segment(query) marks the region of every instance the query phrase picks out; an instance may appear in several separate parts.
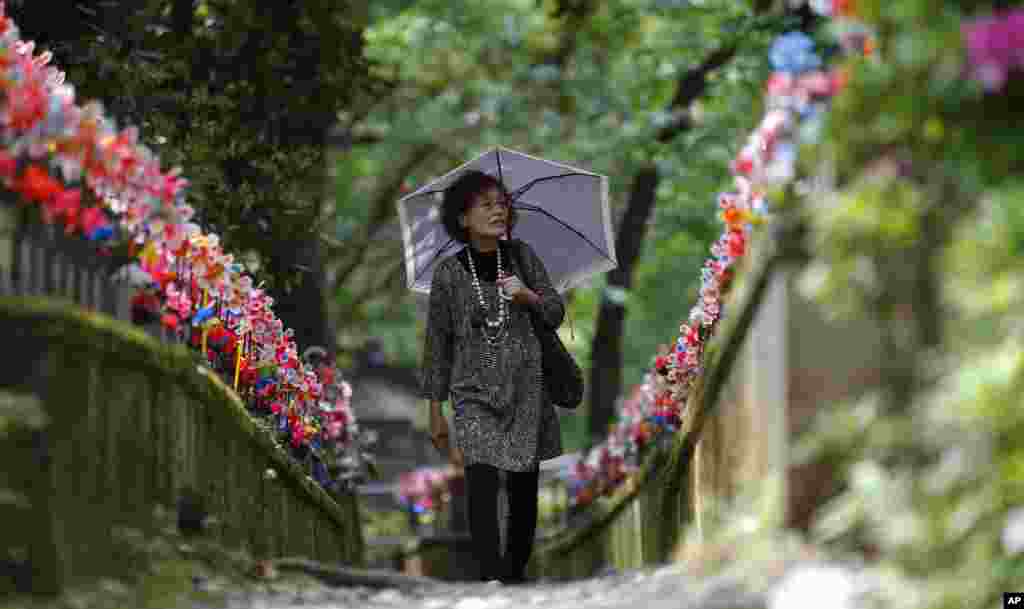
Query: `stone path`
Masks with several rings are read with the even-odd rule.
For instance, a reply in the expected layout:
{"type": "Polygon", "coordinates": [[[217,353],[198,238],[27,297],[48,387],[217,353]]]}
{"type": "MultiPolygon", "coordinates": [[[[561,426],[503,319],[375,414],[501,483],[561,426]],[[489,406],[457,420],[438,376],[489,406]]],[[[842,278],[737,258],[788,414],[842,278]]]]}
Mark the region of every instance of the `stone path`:
{"type": "Polygon", "coordinates": [[[556,609],[853,609],[867,605],[854,603],[859,578],[851,571],[830,566],[808,564],[793,567],[775,577],[763,578],[760,586],[751,586],[749,578],[726,575],[699,581],[688,578],[674,565],[571,582],[544,582],[521,586],[503,586],[499,584],[445,583],[417,580],[414,585],[385,588],[365,586],[332,587],[324,586],[303,586],[273,589],[266,592],[229,595],[228,606],[232,608],[280,609],[300,607],[311,609],[515,609],[523,608],[556,609]]]}

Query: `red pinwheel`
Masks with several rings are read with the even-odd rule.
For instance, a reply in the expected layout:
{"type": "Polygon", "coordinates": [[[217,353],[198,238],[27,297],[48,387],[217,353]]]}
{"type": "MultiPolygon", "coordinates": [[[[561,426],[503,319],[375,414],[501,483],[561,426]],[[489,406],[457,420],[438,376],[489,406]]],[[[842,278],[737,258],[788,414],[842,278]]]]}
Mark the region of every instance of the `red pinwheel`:
{"type": "Polygon", "coordinates": [[[48,171],[37,165],[33,164],[28,167],[15,185],[15,189],[32,202],[43,203],[60,193],[63,189],[59,182],[49,175],[48,171]]]}
{"type": "Polygon", "coordinates": [[[81,229],[83,234],[92,239],[104,233],[109,233],[110,229],[110,222],[102,208],[98,207],[91,207],[81,210],[78,220],[78,224],[81,229]]]}
{"type": "Polygon", "coordinates": [[[169,330],[175,330],[178,328],[179,320],[178,316],[172,313],[165,313],[161,318],[161,324],[169,330]]]}
{"type": "Polygon", "coordinates": [[[745,234],[740,230],[731,230],[729,233],[727,243],[727,250],[729,257],[738,258],[744,255],[746,247],[746,241],[745,234]]]}
{"type": "Polygon", "coordinates": [[[68,233],[73,232],[75,225],[74,221],[78,215],[81,203],[81,189],[69,189],[65,190],[62,188],[43,203],[42,214],[44,222],[51,223],[58,220],[66,224],[68,233]]]}

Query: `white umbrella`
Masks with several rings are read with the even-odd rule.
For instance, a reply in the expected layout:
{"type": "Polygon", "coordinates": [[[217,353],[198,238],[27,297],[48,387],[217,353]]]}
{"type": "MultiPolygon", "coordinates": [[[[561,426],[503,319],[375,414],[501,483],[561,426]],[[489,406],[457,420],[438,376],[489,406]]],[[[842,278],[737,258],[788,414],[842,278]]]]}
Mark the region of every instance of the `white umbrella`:
{"type": "Polygon", "coordinates": [[[445,189],[467,171],[478,170],[498,178],[509,192],[518,214],[518,221],[511,235],[529,243],[543,262],[556,289],[561,292],[576,286],[593,275],[609,271],[617,266],[608,195],[608,178],[602,175],[497,146],[397,201],[405,255],[407,284],[413,291],[429,294],[433,271],[441,261],[461,250],[461,244],[449,235],[441,222],[441,206],[445,189]]]}

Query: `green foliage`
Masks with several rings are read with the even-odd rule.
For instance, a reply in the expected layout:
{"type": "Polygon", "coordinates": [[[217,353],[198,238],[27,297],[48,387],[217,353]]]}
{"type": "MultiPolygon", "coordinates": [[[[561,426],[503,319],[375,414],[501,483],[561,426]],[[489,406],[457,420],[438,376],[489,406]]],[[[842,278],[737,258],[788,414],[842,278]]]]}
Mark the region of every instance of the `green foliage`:
{"type": "Polygon", "coordinates": [[[39,399],[35,396],[30,394],[15,393],[7,391],[0,391],[0,436],[4,435],[11,427],[22,426],[32,429],[44,428],[48,423],[48,418],[39,399]]]}
{"type": "Polygon", "coordinates": [[[64,69],[80,100],[100,100],[123,126],[138,125],[143,143],[159,152],[166,168],[180,166],[191,183],[188,202],[197,209],[197,221],[221,236],[226,249],[251,259],[270,288],[280,290],[294,285],[301,270],[294,266],[296,243],[318,240],[321,228],[325,137],[338,112],[355,106],[358,97],[370,88],[359,35],[366,18],[358,9],[362,4],[342,1],[275,5],[271,9],[235,0],[206,0],[199,2],[148,0],[144,2],[108,2],[93,8],[15,2],[11,12],[26,37],[55,52],[55,64],[64,69]]]}

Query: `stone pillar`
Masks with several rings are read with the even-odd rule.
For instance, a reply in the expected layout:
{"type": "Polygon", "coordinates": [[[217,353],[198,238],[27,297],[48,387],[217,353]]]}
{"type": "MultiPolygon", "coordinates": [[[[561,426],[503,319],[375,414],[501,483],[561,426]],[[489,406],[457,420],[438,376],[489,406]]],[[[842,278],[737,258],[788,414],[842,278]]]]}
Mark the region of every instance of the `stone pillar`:
{"type": "Polygon", "coordinates": [[[40,237],[39,232],[34,231],[32,242],[32,262],[31,266],[32,276],[32,283],[31,294],[36,295],[40,295],[45,294],[45,288],[47,259],[45,242],[40,237]]]}
{"type": "Polygon", "coordinates": [[[85,292],[84,288],[86,272],[84,265],[79,264],[72,266],[72,286],[71,291],[73,300],[80,307],[84,305],[85,292]]]}
{"type": "MultiPolygon", "coordinates": [[[[723,512],[735,499],[742,502],[740,506],[769,527],[778,526],[783,520],[786,469],[788,374],[788,319],[790,271],[778,268],[769,279],[764,293],[716,404],[704,423],[692,463],[691,475],[693,482],[691,499],[698,536],[703,539],[713,532],[714,524],[727,515],[723,512]]],[[[726,315],[738,315],[744,294],[734,293],[726,304],[726,315]]],[[[719,334],[715,340],[722,341],[728,337],[719,334]]],[[[727,323],[719,332],[730,330],[727,323]]]]}
{"type": "Polygon", "coordinates": [[[772,276],[745,347],[747,381],[746,388],[750,426],[747,435],[750,441],[745,465],[740,471],[749,471],[759,484],[757,511],[769,526],[776,527],[783,523],[785,500],[785,476],[787,464],[787,444],[786,421],[788,382],[788,352],[787,319],[790,290],[790,271],[781,267],[772,276]]]}
{"type": "Polygon", "coordinates": [[[20,249],[18,263],[19,268],[17,280],[14,283],[14,290],[19,295],[26,295],[31,293],[32,285],[34,278],[33,270],[34,258],[34,249],[32,239],[26,234],[20,243],[19,248],[20,249]]]}
{"type": "Polygon", "coordinates": [[[44,237],[39,244],[42,251],[42,294],[48,296],[52,296],[57,294],[58,288],[57,284],[59,264],[59,254],[55,248],[58,246],[56,228],[50,225],[44,228],[44,237]]]}
{"type": "Polygon", "coordinates": [[[74,294],[73,290],[75,269],[82,263],[74,258],[65,254],[62,258],[61,273],[60,272],[61,293],[64,298],[74,301],[74,294]]]}
{"type": "Polygon", "coordinates": [[[12,293],[13,289],[14,265],[17,259],[14,248],[18,246],[14,238],[17,228],[17,214],[14,207],[0,201],[0,294],[7,295],[12,293]]]}

